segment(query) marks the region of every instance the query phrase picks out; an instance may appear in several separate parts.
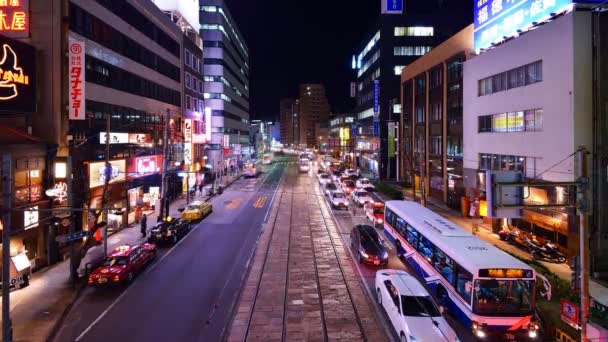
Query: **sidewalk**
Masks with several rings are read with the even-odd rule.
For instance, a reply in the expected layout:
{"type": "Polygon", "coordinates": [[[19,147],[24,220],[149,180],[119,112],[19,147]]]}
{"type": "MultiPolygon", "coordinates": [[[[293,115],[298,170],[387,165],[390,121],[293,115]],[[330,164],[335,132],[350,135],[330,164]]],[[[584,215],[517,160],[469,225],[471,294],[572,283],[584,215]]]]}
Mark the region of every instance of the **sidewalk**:
{"type": "MultiPolygon", "coordinates": [[[[464,228],[470,232],[473,232],[473,227],[477,224],[474,219],[462,217],[461,213],[432,198],[427,198],[427,207],[442,216],[464,228]]],[[[501,240],[497,234],[493,233],[491,228],[486,224],[481,224],[476,235],[487,242],[509,253],[528,260],[532,260],[532,256],[528,253],[506,242],[501,240]]],[[[543,261],[539,261],[552,272],[564,280],[570,281],[572,272],[569,266],[565,264],[557,264],[543,261]]],[[[405,190],[397,185],[390,184],[397,190],[405,194],[405,200],[413,200],[413,196],[410,190],[405,190]]],[[[375,192],[376,196],[385,203],[388,199],[383,193],[375,192]]]]}
{"type": "MultiPolygon", "coordinates": [[[[69,259],[46,268],[32,274],[29,286],[10,293],[10,310],[13,329],[13,341],[42,342],[47,340],[64,315],[70,310],[71,306],[84,288],[83,283],[79,282],[74,290],[71,285],[69,278],[69,259]]],[[[108,237],[108,252],[121,245],[128,244],[136,244],[145,242],[140,233],[139,224],[135,223],[125,228],[108,237]]],[[[186,207],[186,196],[184,195],[171,203],[169,212],[171,216],[179,216],[179,209],[186,207]]],[[[224,176],[221,185],[225,188],[238,179],[239,175],[233,176],[224,176]]],[[[211,196],[202,196],[198,192],[195,196],[190,196],[190,200],[207,200],[211,196]]],[[[149,223],[149,230],[154,223],[149,223]]]]}

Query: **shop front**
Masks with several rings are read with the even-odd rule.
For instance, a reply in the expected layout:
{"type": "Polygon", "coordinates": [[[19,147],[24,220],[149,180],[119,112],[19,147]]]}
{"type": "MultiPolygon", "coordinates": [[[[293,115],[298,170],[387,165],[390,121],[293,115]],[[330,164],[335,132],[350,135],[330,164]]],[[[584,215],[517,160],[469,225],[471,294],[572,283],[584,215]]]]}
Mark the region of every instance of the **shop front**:
{"type": "Polygon", "coordinates": [[[139,222],[144,213],[150,214],[155,208],[156,201],[160,196],[161,177],[163,161],[162,155],[152,155],[150,156],[145,156],[130,158],[127,163],[127,179],[126,183],[127,195],[127,224],[139,222]]]}
{"type": "MultiPolygon", "coordinates": [[[[106,173],[105,162],[93,162],[89,163],[90,209],[103,208],[103,192],[106,175],[107,173],[110,178],[108,182],[108,202],[104,209],[109,209],[104,211],[103,217],[107,223],[107,230],[109,234],[117,231],[125,227],[128,221],[127,216],[128,202],[127,204],[126,177],[126,161],[123,159],[110,161],[111,169],[106,173]]],[[[91,224],[89,220],[85,220],[87,227],[82,228],[86,230],[90,228],[91,224]]]]}

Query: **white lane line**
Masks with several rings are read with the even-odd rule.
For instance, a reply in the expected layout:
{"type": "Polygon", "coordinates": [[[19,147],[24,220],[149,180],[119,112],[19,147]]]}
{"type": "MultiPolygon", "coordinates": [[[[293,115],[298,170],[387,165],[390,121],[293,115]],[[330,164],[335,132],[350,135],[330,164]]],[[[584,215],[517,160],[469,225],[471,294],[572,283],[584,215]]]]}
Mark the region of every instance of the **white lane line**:
{"type": "MultiPolygon", "coordinates": [[[[98,318],[85,329],[75,340],[75,342],[79,342],[100,320],[104,318],[107,314],[133,287],[140,277],[137,277],[129,286],[107,309],[102,312],[98,318]]],[[[192,229],[191,229],[190,233],[180,240],[166,253],[158,260],[154,263],[148,267],[148,269],[142,275],[146,275],[150,272],[171,253],[178,246],[190,236],[190,234],[201,226],[202,221],[192,229]]]]}
{"type": "Polygon", "coordinates": [[[273,195],[267,211],[265,215],[263,223],[267,223],[268,218],[277,193],[280,185],[287,171],[288,170],[283,169],[283,172],[279,181],[277,184],[277,186],[274,190],[274,194],[273,195]]]}

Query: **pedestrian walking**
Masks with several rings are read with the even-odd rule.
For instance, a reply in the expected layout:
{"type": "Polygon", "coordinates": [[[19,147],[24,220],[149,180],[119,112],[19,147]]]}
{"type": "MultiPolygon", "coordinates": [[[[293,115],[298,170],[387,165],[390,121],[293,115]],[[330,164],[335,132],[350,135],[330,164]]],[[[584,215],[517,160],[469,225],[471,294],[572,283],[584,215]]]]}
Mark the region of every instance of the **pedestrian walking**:
{"type": "Polygon", "coordinates": [[[203,182],[200,182],[199,186],[198,187],[201,194],[202,196],[203,192],[203,182]]]}
{"type": "Polygon", "coordinates": [[[147,233],[147,216],[148,215],[144,214],[141,220],[140,226],[140,230],[142,235],[142,237],[146,237],[147,233]]]}

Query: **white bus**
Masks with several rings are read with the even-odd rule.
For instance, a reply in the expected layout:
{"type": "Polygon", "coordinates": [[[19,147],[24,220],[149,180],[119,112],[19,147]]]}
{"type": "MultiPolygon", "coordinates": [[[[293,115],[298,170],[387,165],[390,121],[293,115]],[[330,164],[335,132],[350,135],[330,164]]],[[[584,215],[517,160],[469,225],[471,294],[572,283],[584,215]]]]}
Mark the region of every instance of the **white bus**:
{"type": "Polygon", "coordinates": [[[435,292],[441,304],[452,313],[479,338],[515,340],[536,338],[538,334],[538,325],[533,319],[535,304],[536,276],[533,268],[490,244],[478,238],[459,226],[444,218],[416,202],[406,201],[387,201],[385,208],[384,229],[388,239],[395,243],[398,253],[408,262],[429,288],[435,292]]]}
{"type": "Polygon", "coordinates": [[[310,171],[311,163],[309,159],[300,159],[299,164],[299,171],[302,172],[308,172],[310,171]]]}

